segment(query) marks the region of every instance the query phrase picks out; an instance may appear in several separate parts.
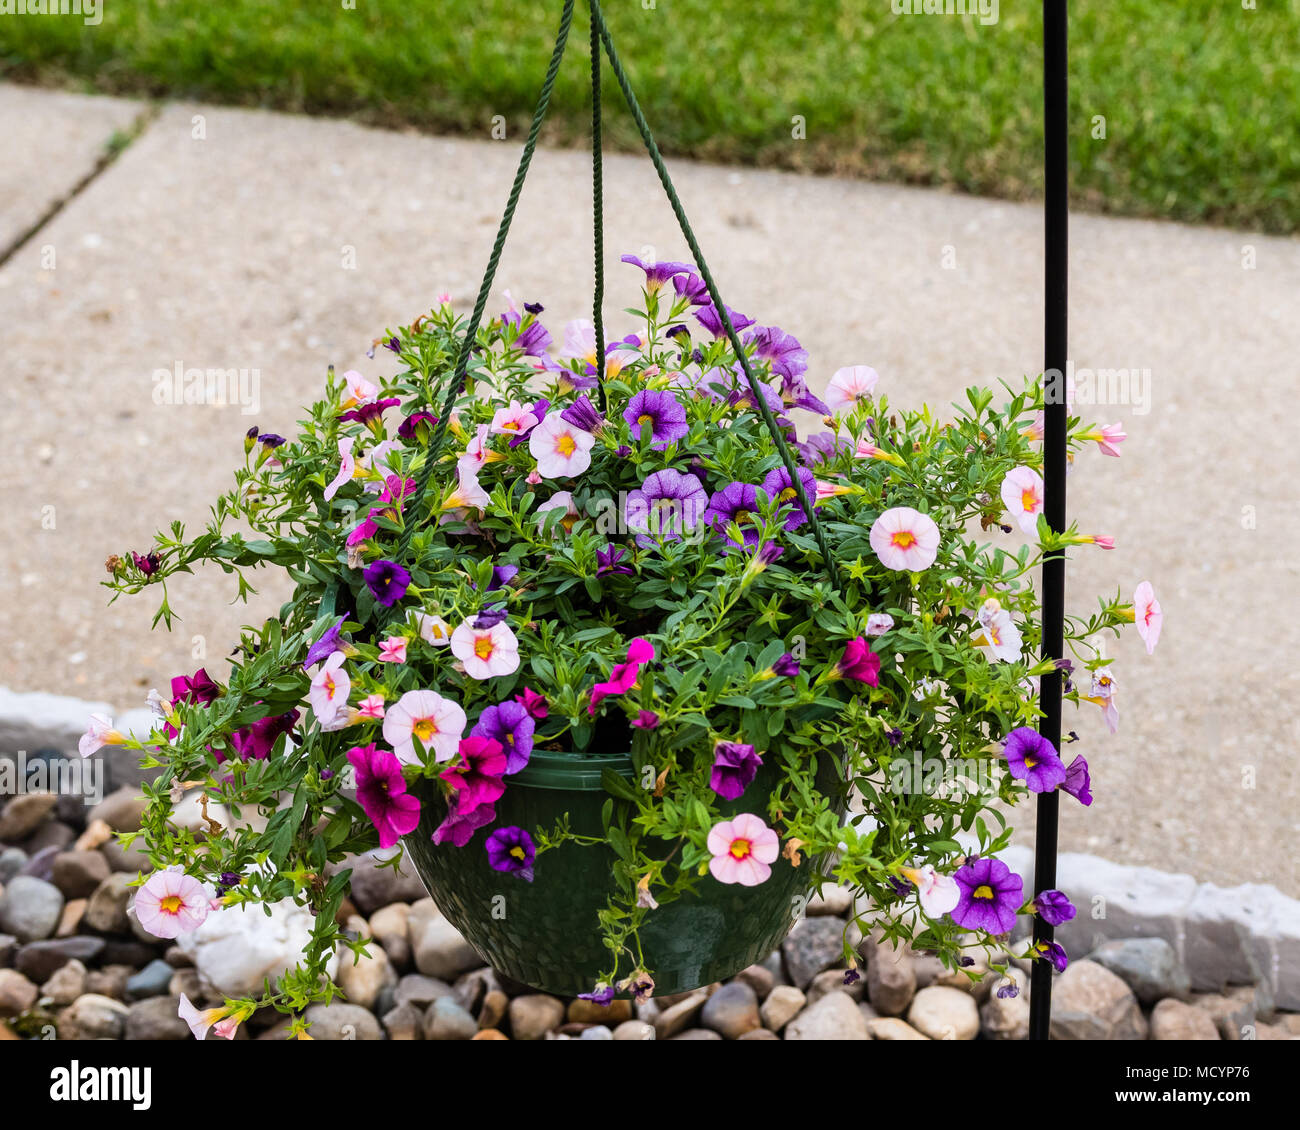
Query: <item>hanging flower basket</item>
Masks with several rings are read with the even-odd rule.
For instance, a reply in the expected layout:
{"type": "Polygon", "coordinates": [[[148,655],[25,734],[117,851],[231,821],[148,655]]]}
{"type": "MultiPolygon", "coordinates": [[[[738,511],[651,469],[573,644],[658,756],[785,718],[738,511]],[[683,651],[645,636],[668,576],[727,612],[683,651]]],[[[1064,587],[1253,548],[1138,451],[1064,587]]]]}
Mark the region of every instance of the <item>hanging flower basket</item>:
{"type": "MultiPolygon", "coordinates": [[[[1059,790],[1090,803],[1088,765],[1035,734],[1038,679],[1067,677],[1067,698],[1099,704],[1114,723],[1116,683],[1096,638],[1133,622],[1152,648],[1161,616],[1150,586],[1065,625],[1074,666],[1039,658],[1040,610],[1030,579],[1045,555],[1108,539],[1050,530],[1041,518],[1041,385],[1031,380],[1000,404],[979,388],[945,415],[892,407],[867,366],[837,368],[820,399],[809,390],[809,358],[793,335],[730,310],[720,297],[593,2],[593,79],[602,43],[679,218],[691,261],[624,260],[641,285],[624,337],[606,343],[599,268],[592,322],[571,321],[556,342],[537,303],[515,304],[484,320],[492,283],[566,39],[573,3],[567,0],[552,62],[485,278],[467,320],[447,300],[374,342],[386,372],[334,374],[292,439],[251,429],[235,484],[197,536],[176,525],[145,552],[109,561],[115,592],[159,591],[169,625],[168,581],[206,561],[236,575],[243,595],[256,569],[282,569],[294,590],[277,617],[242,634],[224,685],[200,670],[152,697],[160,722],[147,741],[128,739],[97,718],[81,746],[131,745],[160,770],[141,828],[154,867],[135,903],[144,928],[173,937],[219,908],[290,901],[311,907],[318,925],[301,964],[256,999],[228,1001],[219,1014],[226,1035],[259,1005],[294,1013],[336,991],[325,975],[334,952],[367,946],[336,924],[351,874],[338,862],[374,847],[407,852],[443,912],[494,967],[531,986],[598,999],[682,991],[726,977],[771,952],[826,874],[857,892],[855,925],[931,951],[956,971],[980,943],[1000,975],[1017,913],[1059,922],[1074,912],[1059,892],[1029,892],[993,855],[1011,839],[1000,805],[1059,790]],[[172,808],[189,788],[219,807],[198,832],[177,829],[172,808]],[[800,441],[791,411],[820,416],[824,429],[800,441]]],[[[1123,433],[1073,423],[1069,445],[1114,453],[1123,433]]],[[[844,958],[856,977],[855,935],[846,932],[844,958]]],[[[602,264],[598,144],[596,262],[602,264]]],[[[1063,964],[1058,946],[1024,953],[1063,964]]]]}

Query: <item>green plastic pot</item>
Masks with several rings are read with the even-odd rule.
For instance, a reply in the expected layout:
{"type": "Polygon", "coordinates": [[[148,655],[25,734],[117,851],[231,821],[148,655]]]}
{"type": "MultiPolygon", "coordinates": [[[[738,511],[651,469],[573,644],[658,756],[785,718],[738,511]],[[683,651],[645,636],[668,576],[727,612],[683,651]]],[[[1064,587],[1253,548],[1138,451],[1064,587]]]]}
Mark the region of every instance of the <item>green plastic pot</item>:
{"type": "MultiPolygon", "coordinates": [[[[602,836],[601,810],[608,797],[601,784],[601,770],[610,769],[632,779],[634,769],[629,754],[574,754],[534,750],[526,767],[510,778],[493,826],[477,830],[466,847],[434,844],[430,837],[447,812],[440,794],[431,782],[422,782],[417,792],[422,804],[422,822],[404,841],[419,876],[441,910],[489,966],[517,981],[560,997],[590,992],[601,972],[613,964],[600,935],[597,916],[616,889],[612,874],[613,854],[605,845],[585,846],[567,843],[538,857],[533,883],[491,869],[484,844],[493,828],[514,825],[530,830],[552,828],[567,814],[574,834],[602,836]]],[[[706,875],[695,891],[648,914],[640,932],[645,964],[654,975],[656,996],[682,992],[726,978],[767,957],[788,933],[814,877],[807,858],[796,868],[778,858],[767,881],[754,888],[723,884],[706,875]]],[[[720,806],[727,818],[746,811],[765,817],[767,801],[780,776],[779,767],[765,764],[742,798],[720,806]]],[[[818,788],[839,800],[844,790],[834,758],[826,753],[819,763],[818,788]]],[[[619,964],[622,973],[633,972],[625,959],[619,964]]]]}

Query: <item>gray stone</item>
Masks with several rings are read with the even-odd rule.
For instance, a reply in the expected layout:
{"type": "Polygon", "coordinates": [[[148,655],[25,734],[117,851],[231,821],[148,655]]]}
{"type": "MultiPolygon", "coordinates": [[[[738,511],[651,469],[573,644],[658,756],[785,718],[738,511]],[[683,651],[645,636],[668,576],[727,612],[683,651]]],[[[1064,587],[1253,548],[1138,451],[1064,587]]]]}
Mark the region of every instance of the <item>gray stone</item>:
{"type": "Polygon", "coordinates": [[[618,1025],[613,1031],[613,1039],[617,1041],[640,1040],[656,1040],[654,1025],[641,1020],[628,1020],[618,1025]]]}
{"type": "Polygon", "coordinates": [[[720,1041],[724,1038],[718,1033],[710,1029],[698,1028],[689,1028],[669,1038],[673,1040],[692,1041],[720,1041]]]}
{"type": "Polygon", "coordinates": [[[142,839],[138,839],[129,846],[125,846],[115,838],[104,843],[99,849],[109,864],[111,871],[127,873],[133,876],[141,872],[147,873],[152,870],[152,865],[144,851],[142,839]]]}
{"type": "Polygon", "coordinates": [[[0,933],[0,968],[6,968],[12,966],[19,948],[19,942],[13,935],[0,933]]]}
{"type": "Polygon", "coordinates": [[[868,949],[866,982],[868,999],[875,1010],[882,1016],[900,1016],[906,1012],[916,992],[916,978],[910,950],[905,946],[897,948],[886,942],[878,944],[868,943],[863,947],[868,949]]]}
{"type": "Polygon", "coordinates": [[[1119,939],[1104,943],[1087,956],[1089,960],[1101,965],[1117,975],[1131,988],[1141,1003],[1148,1004],[1170,997],[1185,998],[1190,990],[1190,976],[1171,945],[1162,938],[1119,939]]]}
{"type": "Polygon", "coordinates": [[[154,959],[142,969],[127,979],[124,992],[125,999],[132,1002],[166,994],[174,969],[163,959],[154,959]]]}
{"type": "Polygon", "coordinates": [[[1139,1040],[1147,1038],[1148,1026],[1134,994],[1119,977],[1094,962],[1083,960],[1074,962],[1054,981],[1050,1035],[1053,1040],[1087,1040],[1104,1039],[1139,1040]]]}
{"type": "Polygon", "coordinates": [[[107,796],[87,814],[87,821],[102,820],[115,832],[139,831],[143,814],[147,805],[138,788],[130,786],[123,786],[107,796]]]}
{"type": "Polygon", "coordinates": [[[826,1040],[871,1040],[866,1021],[855,1002],[847,993],[835,991],[827,994],[816,1003],[804,1009],[785,1026],[785,1040],[821,1041],[826,1040]]]}
{"type": "Polygon", "coordinates": [[[483,966],[483,960],[448,920],[439,912],[431,899],[425,899],[412,905],[409,920],[409,933],[415,965],[419,972],[448,981],[454,981],[458,975],[483,966]]]}
{"type": "Polygon", "coordinates": [[[79,998],[63,1012],[58,1021],[59,1038],[67,1040],[121,1039],[124,1033],[128,1009],[123,1003],[102,995],[87,993],[79,998]]]}
{"type": "Polygon", "coordinates": [[[409,920],[410,906],[404,903],[394,903],[372,912],[369,921],[369,927],[372,935],[383,947],[395,969],[404,972],[410,968],[412,955],[409,939],[409,920]]]}
{"type": "Polygon", "coordinates": [[[138,1041],[155,1041],[159,1040],[184,1041],[193,1038],[188,1025],[178,1014],[178,999],[170,996],[157,996],[137,1001],[128,1007],[125,1023],[124,1039],[138,1041]]]}
{"type": "Polygon", "coordinates": [[[54,858],[52,868],[52,881],[68,899],[89,897],[103,881],[109,877],[110,869],[107,861],[100,851],[85,851],[68,851],[60,853],[54,858]]]}
{"type": "Polygon", "coordinates": [[[932,1040],[973,1040],[979,1031],[979,1016],[977,1004],[971,994],[952,986],[932,985],[917,992],[908,1010],[907,1021],[914,1028],[932,1040]]]}
{"type": "Polygon", "coordinates": [[[817,975],[808,986],[806,994],[808,1004],[814,1003],[827,993],[833,991],[843,991],[859,1003],[865,999],[867,986],[861,976],[850,984],[845,981],[846,969],[830,969],[817,975]]]}
{"type": "Polygon", "coordinates": [[[542,1040],[547,1033],[565,1022],[565,1007],[562,1001],[547,994],[531,993],[511,999],[508,1011],[511,1033],[515,1040],[542,1040]]]}
{"type": "Polygon", "coordinates": [[[71,1004],[86,992],[87,978],[87,970],[81,962],[74,959],[56,970],[41,988],[41,996],[49,998],[55,1006],[66,1006],[71,1004]]]}
{"type": "Polygon", "coordinates": [[[775,978],[770,970],[761,964],[754,964],[736,974],[735,980],[748,984],[754,991],[757,998],[762,1002],[768,996],[775,984],[775,978]]]}
{"type": "Polygon", "coordinates": [[[368,947],[369,955],[358,959],[350,950],[342,950],[336,982],[346,995],[347,1001],[371,1010],[385,987],[397,984],[397,977],[382,946],[372,940],[368,947]]]}
{"type": "Polygon", "coordinates": [[[26,852],[16,847],[7,847],[0,851],[0,884],[6,883],[13,877],[18,874],[26,863],[28,858],[26,852]]]}
{"type": "Polygon", "coordinates": [[[377,1019],[366,1009],[350,1003],[335,1001],[327,1005],[315,1004],[305,1010],[304,1017],[310,1024],[309,1033],[315,1040],[383,1040],[384,1033],[377,1019]]]}
{"type": "Polygon", "coordinates": [[[579,1040],[594,1041],[612,1041],[614,1037],[611,1029],[604,1025],[597,1024],[586,1027],[579,1036],[579,1040]]]}
{"type": "Polygon", "coordinates": [[[763,1003],[760,1012],[763,1023],[770,1030],[778,1032],[803,1009],[807,1002],[804,992],[793,986],[776,986],[763,1003]]]}
{"type": "Polygon", "coordinates": [[[662,1009],[651,1021],[654,1025],[657,1039],[662,1040],[668,1039],[692,1025],[711,993],[709,989],[703,988],[689,993],[683,998],[676,999],[674,1003],[662,1009]]]}
{"type": "Polygon", "coordinates": [[[872,1039],[884,1041],[906,1041],[927,1040],[928,1038],[901,1019],[892,1017],[883,1017],[872,1019],[867,1019],[865,1023],[872,1039]]]}
{"type": "Polygon", "coordinates": [[[15,843],[25,840],[50,816],[58,799],[55,793],[27,793],[14,796],[0,811],[0,842],[15,843]]]}
{"type": "Polygon", "coordinates": [[[108,935],[126,935],[131,933],[131,924],[127,912],[134,896],[131,876],[121,873],[114,873],[102,882],[90,897],[83,920],[84,924],[97,933],[108,935]]]}
{"type": "Polygon", "coordinates": [[[11,1017],[26,1011],[35,1003],[38,995],[37,986],[16,970],[8,969],[0,969],[0,1019],[11,1017]]]}
{"type": "Polygon", "coordinates": [[[64,897],[53,884],[31,876],[20,875],[11,880],[0,894],[0,931],[13,935],[21,942],[29,943],[49,938],[57,927],[64,903],[64,897]]]}
{"type": "Polygon", "coordinates": [[[15,967],[30,979],[38,983],[44,983],[59,968],[71,960],[76,959],[85,962],[93,961],[103,950],[105,945],[103,939],[86,936],[77,936],[60,939],[44,940],[27,944],[19,949],[14,960],[15,967]]]}
{"type": "Polygon", "coordinates": [[[980,1029],[984,1038],[1001,1041],[1029,1039],[1029,1017],[1028,976],[1018,969],[1009,968],[1004,976],[990,975],[991,989],[985,1001],[980,1007],[980,1029]],[[997,997],[996,989],[1001,987],[1008,981],[1013,982],[1020,991],[1015,997],[997,997]]]}
{"type": "Polygon", "coordinates": [[[453,987],[442,980],[420,974],[407,974],[398,981],[395,1000],[398,1005],[409,1003],[423,1009],[436,1000],[454,995],[453,987]]]}
{"type": "Polygon", "coordinates": [[[401,867],[379,866],[375,855],[367,854],[345,860],[332,870],[352,869],[350,897],[356,906],[366,915],[395,903],[410,904],[428,898],[427,893],[409,861],[404,859],[401,867]]]}
{"type": "Polygon", "coordinates": [[[471,1040],[478,1030],[478,1024],[472,1015],[463,1008],[451,997],[443,997],[433,1002],[425,1013],[423,1025],[425,1039],[433,1041],[462,1040],[471,1040]]]}
{"type": "Polygon", "coordinates": [[[414,1005],[408,1002],[399,1004],[382,1016],[382,1023],[391,1040],[424,1040],[423,1026],[424,1018],[422,1011],[414,1005]]]}
{"type": "Polygon", "coordinates": [[[1152,1011],[1150,1018],[1150,1040],[1220,1040],[1221,1036],[1213,1018],[1204,1010],[1178,1000],[1171,998],[1159,1002],[1152,1011]]]}
{"type": "Polygon", "coordinates": [[[792,983],[805,990],[817,974],[842,962],[844,924],[838,917],[802,918],[782,943],[781,952],[792,983]]]}
{"type": "Polygon", "coordinates": [[[132,965],[108,964],[99,969],[87,971],[85,986],[86,993],[107,997],[121,1001],[125,1001],[127,983],[134,971],[132,965]]]}
{"type": "Polygon", "coordinates": [[[76,833],[71,827],[60,821],[52,820],[44,823],[29,837],[23,843],[23,848],[31,855],[52,847],[63,851],[76,839],[76,833]]]}
{"type": "Polygon", "coordinates": [[[51,882],[53,877],[53,861],[61,851],[59,847],[52,845],[41,849],[30,855],[20,872],[20,876],[27,876],[40,879],[47,882],[51,882]]]}
{"type": "Polygon", "coordinates": [[[702,1026],[717,1032],[727,1039],[736,1039],[745,1032],[762,1026],[757,996],[748,984],[738,981],[733,981],[722,986],[706,1001],[701,1011],[700,1022],[702,1026]]]}

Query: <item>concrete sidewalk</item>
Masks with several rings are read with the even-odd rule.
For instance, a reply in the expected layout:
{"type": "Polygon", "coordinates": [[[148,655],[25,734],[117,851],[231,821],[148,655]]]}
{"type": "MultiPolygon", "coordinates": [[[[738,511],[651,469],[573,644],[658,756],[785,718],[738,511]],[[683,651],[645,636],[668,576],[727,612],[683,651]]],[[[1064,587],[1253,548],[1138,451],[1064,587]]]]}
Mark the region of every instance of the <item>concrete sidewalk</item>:
{"type": "MultiPolygon", "coordinates": [[[[11,396],[0,431],[17,487],[0,559],[10,596],[0,684],[138,706],[149,689],[204,662],[217,673],[239,623],[272,613],[283,593],[267,589],[251,609],[229,606],[236,586],[220,572],[175,582],[170,599],[184,620],[172,634],[148,629],[155,602],[143,597],[105,607],[102,562],[109,553],[145,548],[154,530],[177,519],[201,527],[209,500],[228,486],[249,425],[288,434],[331,363],[375,373],[363,350],[387,324],[408,321],[446,290],[464,307],[473,297],[518,156],[518,143],[454,141],[366,130],[347,123],[189,105],[169,105],[128,149],[0,267],[0,323],[11,396]],[[177,366],[260,370],[260,409],[155,405],[153,373],[177,366]]],[[[1299,677],[1291,653],[1300,606],[1300,457],[1287,419],[1300,357],[1300,241],[1079,215],[1072,223],[1072,358],[1077,367],[1151,370],[1150,404],[1103,406],[1085,414],[1129,431],[1121,461],[1084,453],[1071,474],[1071,510],[1085,530],[1115,535],[1118,549],[1078,553],[1069,574],[1073,606],[1086,612],[1096,595],[1151,579],[1167,613],[1161,648],[1149,659],[1134,636],[1117,645],[1122,733],[1110,739],[1094,709],[1067,718],[1094,768],[1095,805],[1065,807],[1062,846],[1229,883],[1263,880],[1300,895],[1299,677]]],[[[814,384],[844,364],[873,364],[894,403],[948,405],[967,384],[1014,381],[1041,368],[1041,210],[920,190],[674,162],[677,185],[730,306],[793,332],[812,353],[814,384]]],[[[589,159],[577,152],[538,153],[497,284],[545,305],[549,328],[590,312],[589,159]]],[[[136,118],[136,105],[0,87],[0,121],[61,146],[39,156],[39,190],[49,204],[77,184],[110,134],[136,118]]],[[[606,158],[608,317],[615,328],[641,277],[617,255],[651,246],[659,258],[685,257],[672,215],[646,160],[617,155],[606,158]]],[[[4,182],[2,233],[24,230],[34,189],[4,182]]]]}

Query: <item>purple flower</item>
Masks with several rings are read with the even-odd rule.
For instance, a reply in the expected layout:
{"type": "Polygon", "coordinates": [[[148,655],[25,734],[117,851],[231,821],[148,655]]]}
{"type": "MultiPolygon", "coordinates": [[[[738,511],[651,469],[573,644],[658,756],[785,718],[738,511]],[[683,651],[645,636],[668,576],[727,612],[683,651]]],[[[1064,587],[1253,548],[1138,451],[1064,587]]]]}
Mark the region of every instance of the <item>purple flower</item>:
{"type": "Polygon", "coordinates": [[[727,800],[737,800],[753,780],[762,762],[761,755],[757,754],[752,745],[720,740],[715,745],[715,757],[709,787],[719,796],[727,800]]]}
{"type": "Polygon", "coordinates": [[[759,573],[785,553],[784,548],[774,543],[770,542],[762,544],[754,553],[750,565],[746,567],[759,573]]]}
{"type": "Polygon", "coordinates": [[[604,425],[604,418],[584,393],[580,396],[560,413],[561,418],[568,423],[587,432],[595,433],[604,425]]]}
{"type": "Polygon", "coordinates": [[[791,653],[784,653],[772,664],[772,670],[775,676],[791,678],[796,677],[800,671],[800,664],[791,653]]]}
{"type": "Polygon", "coordinates": [[[650,425],[652,437],[652,449],[662,450],[672,443],[686,436],[689,431],[685,410],[672,393],[666,390],[642,389],[633,396],[623,414],[624,420],[628,423],[634,439],[639,439],[645,425],[650,425]]]}
{"type": "Polygon", "coordinates": [[[540,315],[544,310],[544,306],[539,303],[524,302],[524,307],[525,311],[534,315],[540,315]]]}
{"type": "Polygon", "coordinates": [[[238,885],[241,881],[241,877],[238,873],[230,872],[223,872],[219,879],[220,886],[231,887],[238,885]]]}
{"type": "Polygon", "coordinates": [[[847,986],[857,983],[860,979],[860,974],[857,969],[850,969],[845,971],[843,980],[843,984],[847,986]]]}
{"type": "Polygon", "coordinates": [[[370,590],[379,604],[391,608],[406,594],[411,577],[408,571],[402,566],[387,560],[378,560],[365,568],[363,575],[370,590]]]}
{"type": "Polygon", "coordinates": [[[1076,909],[1065,895],[1058,890],[1046,890],[1038,894],[1033,901],[1037,913],[1045,922],[1054,927],[1072,919],[1076,916],[1076,909]]]}
{"type": "Polygon", "coordinates": [[[596,571],[597,576],[607,573],[612,574],[632,574],[633,570],[629,566],[618,564],[626,555],[626,550],[618,547],[614,543],[610,543],[606,550],[597,550],[598,567],[596,571]]]}
{"type": "Polygon", "coordinates": [[[1041,942],[1033,947],[1039,956],[1051,962],[1058,973],[1062,973],[1068,968],[1069,962],[1068,955],[1062,946],[1055,942],[1041,942]]]}
{"type": "Polygon", "coordinates": [[[535,847],[530,835],[525,829],[515,826],[506,826],[493,831],[487,838],[485,845],[490,865],[494,870],[513,874],[531,883],[534,878],[535,847]]]}
{"type": "Polygon", "coordinates": [[[886,732],[886,736],[892,748],[897,748],[904,736],[903,731],[899,728],[895,727],[886,732]]]}
{"type": "Polygon", "coordinates": [[[828,461],[852,446],[849,442],[842,440],[829,430],[808,436],[804,442],[795,445],[804,464],[810,468],[815,468],[821,464],[828,461]]]}
{"type": "Polygon", "coordinates": [[[645,730],[655,730],[659,725],[661,720],[659,714],[652,710],[646,709],[641,709],[633,720],[629,724],[633,727],[645,730]]]}
{"type": "Polygon", "coordinates": [[[1090,777],[1087,760],[1080,754],[1071,763],[1067,769],[1064,783],[1060,786],[1062,790],[1073,796],[1085,806],[1090,806],[1093,798],[1090,787],[1090,777]]]}
{"type": "Polygon", "coordinates": [[[578,995],[578,999],[589,1000],[606,1007],[614,998],[616,991],[613,986],[601,983],[592,992],[578,995]]]}
{"type": "Polygon", "coordinates": [[[429,435],[438,422],[438,417],[425,410],[417,410],[404,418],[398,429],[398,436],[408,440],[417,438],[422,442],[427,442],[429,435]]]}
{"type": "Polygon", "coordinates": [[[670,261],[644,263],[639,257],[629,254],[625,254],[620,257],[622,262],[637,266],[645,272],[647,290],[656,291],[667,281],[675,276],[692,273],[694,269],[692,264],[670,261]]]}
{"type": "Polygon", "coordinates": [[[326,658],[334,652],[341,649],[340,630],[345,618],[341,616],[336,623],[325,631],[309,649],[302,668],[306,670],[315,663],[326,658]]]}
{"type": "Polygon", "coordinates": [[[728,538],[733,545],[738,544],[727,535],[728,528],[733,522],[741,528],[743,545],[752,546],[758,543],[759,533],[753,522],[758,516],[757,488],[753,485],[740,482],[733,482],[713,493],[701,519],[718,534],[728,538]]]}
{"type": "Polygon", "coordinates": [[[489,824],[496,818],[494,802],[485,802],[476,807],[461,812],[454,803],[450,806],[447,817],[431,835],[433,842],[439,844],[450,842],[458,847],[466,846],[477,829],[489,824]]]}
{"type": "MultiPolygon", "coordinates": [[[[726,331],[715,307],[710,303],[706,305],[701,305],[695,312],[695,317],[712,336],[715,340],[726,336],[726,331]]],[[[733,329],[738,333],[742,330],[754,324],[754,320],[738,312],[727,306],[726,311],[730,319],[733,329]]]]}
{"type": "Polygon", "coordinates": [[[473,625],[475,629],[486,629],[491,628],[504,621],[508,618],[508,614],[504,607],[485,608],[476,615],[473,625]]]}
{"type": "Polygon", "coordinates": [[[996,996],[1001,999],[1009,999],[1017,997],[1020,991],[1018,987],[1014,981],[1007,979],[996,991],[996,996]]]}
{"type": "MultiPolygon", "coordinates": [[[[784,528],[788,531],[795,531],[805,524],[807,517],[800,503],[789,472],[783,467],[778,467],[766,475],[762,484],[762,488],[769,498],[792,507],[784,522],[784,528]]],[[[810,502],[816,497],[816,481],[812,472],[806,468],[798,468],[799,479],[810,502]]]]}
{"type": "Polygon", "coordinates": [[[261,433],[257,438],[259,443],[268,449],[272,450],[282,445],[287,441],[284,437],[274,433],[261,433]]]}
{"type": "Polygon", "coordinates": [[[1054,790],[1068,779],[1066,769],[1051,742],[1030,727],[1019,727],[1011,732],[1006,739],[1004,751],[1012,777],[1025,781],[1031,792],[1041,793],[1054,790]]]}
{"type": "Polygon", "coordinates": [[[491,582],[489,586],[489,591],[507,587],[509,583],[520,572],[517,565],[508,564],[494,567],[491,582]]]}
{"type": "MultiPolygon", "coordinates": [[[[265,717],[232,733],[230,743],[242,761],[267,759],[279,737],[292,731],[299,717],[299,712],[295,709],[283,714],[265,717]]],[[[224,756],[218,751],[215,755],[218,761],[224,761],[224,756]]]]}
{"type": "Polygon", "coordinates": [[[385,398],[359,405],[343,413],[339,419],[344,420],[355,420],[369,427],[378,419],[387,408],[400,404],[400,400],[396,398],[385,398]]]}
{"type": "Polygon", "coordinates": [[[701,276],[692,271],[685,274],[679,274],[673,278],[674,289],[679,297],[685,297],[692,306],[710,305],[711,301],[707,286],[701,276]]]}
{"type": "Polygon", "coordinates": [[[756,356],[771,363],[772,371],[789,380],[795,379],[807,370],[808,353],[793,336],[776,327],[758,327],[748,339],[748,343],[756,344],[756,356]]]}
{"type": "Polygon", "coordinates": [[[798,408],[815,412],[823,416],[832,415],[829,407],[821,400],[812,394],[802,376],[783,376],[780,393],[784,406],[798,408]]]}
{"type": "Polygon", "coordinates": [[[159,554],[152,551],[144,555],[132,551],[131,555],[134,566],[145,576],[150,576],[157,572],[161,566],[159,554]]]}
{"type": "Polygon", "coordinates": [[[637,534],[638,545],[653,546],[657,538],[666,541],[680,541],[684,533],[693,530],[699,523],[708,501],[708,493],[698,478],[691,474],[666,469],[649,475],[639,489],[629,492],[626,500],[624,517],[628,528],[646,532],[637,534]]]}
{"type": "MultiPolygon", "coordinates": [[[[552,336],[539,322],[533,320],[519,332],[513,344],[514,348],[529,356],[541,356],[552,342],[552,336]]],[[[521,315],[516,311],[508,311],[502,315],[503,326],[518,326],[521,322],[521,315]]]]}
{"type": "Polygon", "coordinates": [[[503,748],[507,759],[504,775],[516,773],[527,764],[533,747],[536,722],[524,705],[514,700],[488,706],[483,712],[470,734],[495,740],[503,748]]]}
{"type": "Polygon", "coordinates": [[[1023,901],[1023,884],[1021,878],[1001,861],[993,858],[980,858],[968,862],[952,876],[960,888],[958,905],[949,913],[954,922],[965,929],[986,931],[991,934],[1004,934],[1010,932],[1015,924],[1016,914],[1023,901]]]}

